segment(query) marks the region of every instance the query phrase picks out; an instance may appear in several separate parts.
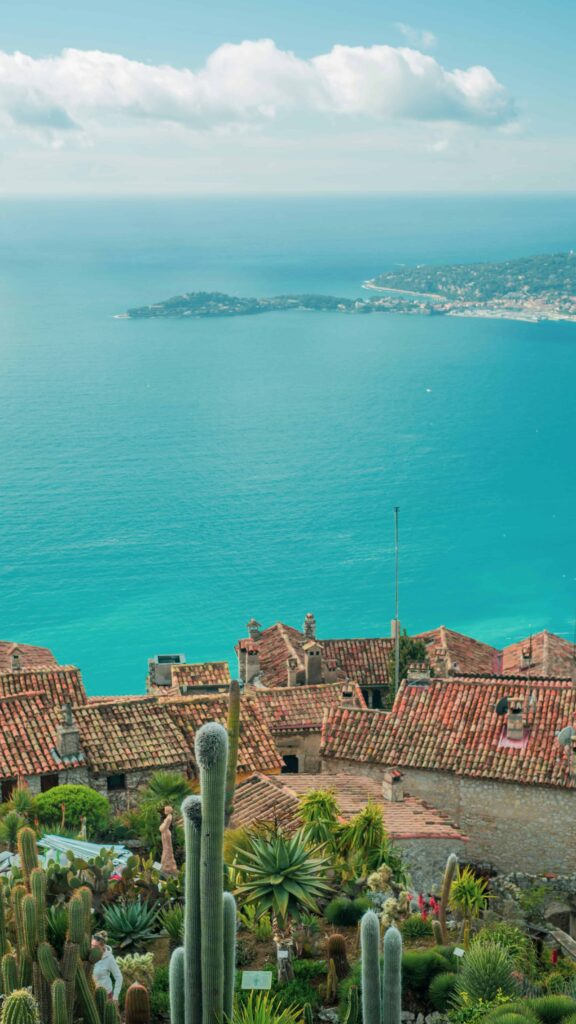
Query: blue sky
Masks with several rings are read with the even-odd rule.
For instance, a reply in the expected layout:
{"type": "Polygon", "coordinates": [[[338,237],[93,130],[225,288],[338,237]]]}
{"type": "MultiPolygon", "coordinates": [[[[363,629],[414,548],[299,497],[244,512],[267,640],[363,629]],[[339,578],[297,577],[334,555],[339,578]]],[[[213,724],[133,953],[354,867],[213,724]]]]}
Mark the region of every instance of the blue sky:
{"type": "Polygon", "coordinates": [[[5,0],[2,7],[0,55],[0,193],[108,194],[157,192],[396,191],[523,192],[573,190],[576,166],[574,125],[576,4],[484,0],[483,4],[405,2],[382,4],[373,0],[277,3],[258,0],[195,3],[190,0],[17,0],[5,0]]]}

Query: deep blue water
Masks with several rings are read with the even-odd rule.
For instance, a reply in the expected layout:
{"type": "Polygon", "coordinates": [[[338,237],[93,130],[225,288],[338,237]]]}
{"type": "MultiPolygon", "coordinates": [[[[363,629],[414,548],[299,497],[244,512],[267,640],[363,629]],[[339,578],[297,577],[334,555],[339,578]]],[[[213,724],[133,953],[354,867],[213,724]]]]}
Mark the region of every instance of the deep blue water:
{"type": "Polygon", "coordinates": [[[576,325],[449,319],[290,313],[232,320],[135,322],[112,319],[114,313],[185,290],[207,288],[254,296],[307,290],[355,296],[363,280],[399,262],[493,259],[571,248],[576,243],[576,199],[367,199],[177,200],[3,202],[0,206],[0,637],[49,645],[61,660],[80,665],[90,692],[135,692],[143,688],[148,656],[165,651],[184,652],[191,661],[233,657],[233,644],[253,614],[265,625],[279,618],[299,626],[308,610],[316,614],[320,636],[387,634],[393,611],[393,505],[401,507],[401,619],[413,631],[444,624],[499,644],[544,627],[572,636],[575,612],[575,437],[576,325]]]}

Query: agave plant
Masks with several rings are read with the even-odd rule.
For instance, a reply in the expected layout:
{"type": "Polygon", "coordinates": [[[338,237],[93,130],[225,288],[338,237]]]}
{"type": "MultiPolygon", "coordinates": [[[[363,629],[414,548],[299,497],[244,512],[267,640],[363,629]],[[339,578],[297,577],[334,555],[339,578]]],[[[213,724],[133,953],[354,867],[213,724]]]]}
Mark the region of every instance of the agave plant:
{"type": "Polygon", "coordinates": [[[466,866],[462,869],[458,868],[450,890],[449,906],[461,914],[463,921],[463,939],[467,948],[472,921],[479,917],[482,912],[486,907],[491,896],[487,891],[488,885],[486,880],[475,875],[470,867],[466,866]]]}
{"type": "Polygon", "coordinates": [[[140,948],[157,934],[156,926],[158,919],[158,910],[138,900],[132,903],[111,905],[105,909],[104,916],[105,926],[111,945],[122,950],[136,950],[140,948]]]}
{"type": "Polygon", "coordinates": [[[256,835],[251,838],[249,850],[238,850],[234,863],[238,884],[235,892],[242,902],[255,904],[258,916],[271,911],[281,932],[287,931],[294,920],[300,920],[302,913],[317,911],[317,899],[327,894],[330,888],[325,876],[330,864],[328,859],[309,850],[301,834],[297,833],[289,838],[278,832],[266,839],[256,835]]]}
{"type": "Polygon", "coordinates": [[[252,991],[246,1001],[242,1002],[238,1001],[235,1007],[232,1019],[232,1024],[300,1024],[302,1017],[302,1011],[297,1005],[284,1006],[277,997],[268,992],[260,992],[252,991]]]}

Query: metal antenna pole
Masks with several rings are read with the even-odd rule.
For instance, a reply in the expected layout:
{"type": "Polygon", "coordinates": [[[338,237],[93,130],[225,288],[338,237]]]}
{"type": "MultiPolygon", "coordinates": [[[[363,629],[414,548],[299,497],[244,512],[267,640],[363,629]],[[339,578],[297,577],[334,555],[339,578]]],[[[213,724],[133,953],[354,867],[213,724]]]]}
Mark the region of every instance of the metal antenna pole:
{"type": "Polygon", "coordinates": [[[394,509],[395,535],[395,682],[394,689],[395,695],[398,691],[399,685],[400,663],[400,633],[399,610],[399,512],[399,508],[397,505],[394,509]]]}

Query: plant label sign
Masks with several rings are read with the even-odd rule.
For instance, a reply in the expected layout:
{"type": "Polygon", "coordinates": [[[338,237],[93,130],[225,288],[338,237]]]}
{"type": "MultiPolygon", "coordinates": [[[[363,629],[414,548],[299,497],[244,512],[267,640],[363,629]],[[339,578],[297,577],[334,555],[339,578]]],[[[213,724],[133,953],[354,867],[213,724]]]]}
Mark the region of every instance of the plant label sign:
{"type": "Polygon", "coordinates": [[[270,990],[272,985],[272,972],[268,971],[242,971],[241,989],[246,990],[270,990]]]}
{"type": "Polygon", "coordinates": [[[465,954],[465,950],[461,948],[457,947],[456,947],[453,952],[454,955],[458,957],[464,957],[465,954]]]}

